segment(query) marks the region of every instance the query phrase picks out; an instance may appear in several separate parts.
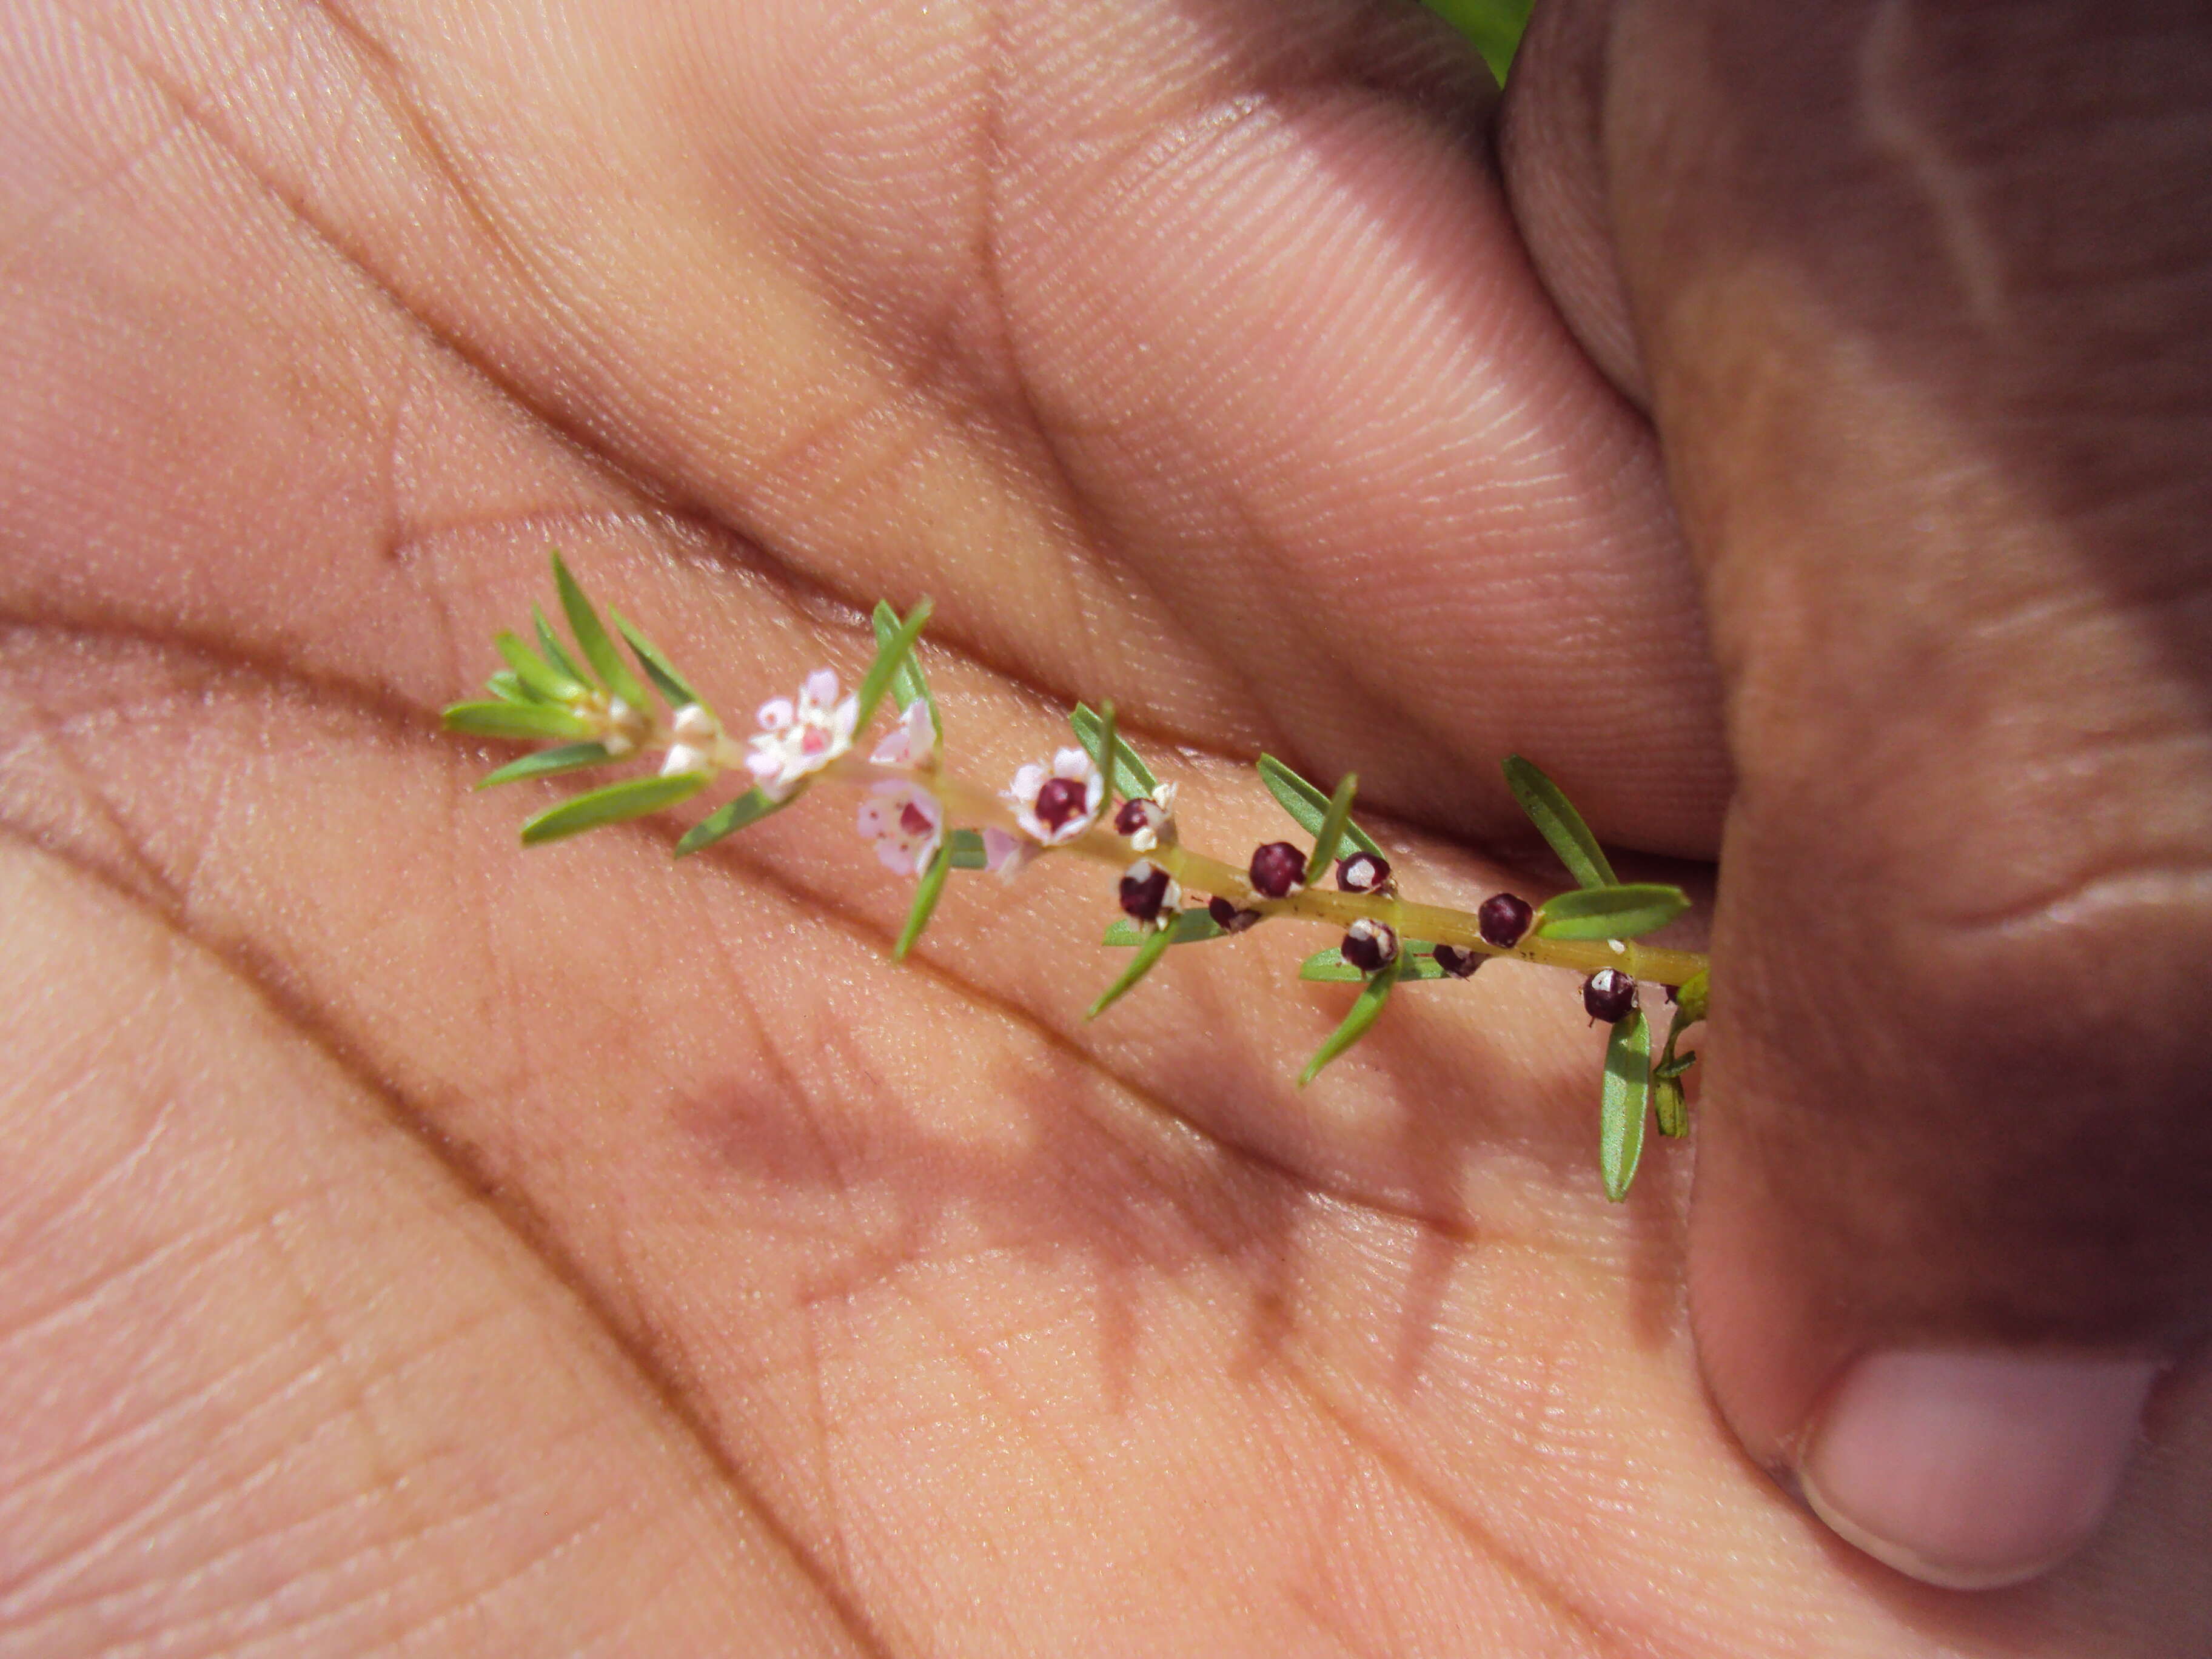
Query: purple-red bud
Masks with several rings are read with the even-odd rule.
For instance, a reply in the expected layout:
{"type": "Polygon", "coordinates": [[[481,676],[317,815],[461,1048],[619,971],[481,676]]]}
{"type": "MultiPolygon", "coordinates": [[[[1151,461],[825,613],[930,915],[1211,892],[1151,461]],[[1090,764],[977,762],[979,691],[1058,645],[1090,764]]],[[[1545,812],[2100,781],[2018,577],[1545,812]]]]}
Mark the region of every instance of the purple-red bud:
{"type": "Polygon", "coordinates": [[[1148,829],[1157,832],[1167,821],[1167,812],[1150,798],[1138,797],[1125,800],[1117,811],[1114,821],[1115,831],[1124,836],[1131,836],[1148,829]]]}
{"type": "Polygon", "coordinates": [[[1252,854],[1248,873],[1251,886],[1260,895],[1269,899],[1283,899],[1302,886],[1307,856],[1290,843],[1279,842],[1261,845],[1252,854]]]}
{"type": "Polygon", "coordinates": [[[1502,949],[1512,949],[1527,933],[1534,912],[1527,902],[1510,893],[1500,892],[1491,896],[1480,906],[1477,915],[1479,930],[1485,941],[1502,949]]]}
{"type": "Polygon", "coordinates": [[[1353,922],[1344,937],[1340,952],[1346,962],[1364,973],[1373,973],[1394,962],[1400,952],[1396,932],[1385,923],[1363,918],[1353,922]]]}
{"type": "Polygon", "coordinates": [[[1378,855],[1361,851],[1340,860],[1336,866],[1336,882],[1341,890],[1356,894],[1373,893],[1384,887],[1390,879],[1390,867],[1387,860],[1378,855]]]}
{"type": "Polygon", "coordinates": [[[1607,968],[1592,974],[1584,983],[1583,995],[1585,1009],[1592,1018],[1612,1024],[1626,1018],[1637,1006],[1637,994],[1634,981],[1620,969],[1607,968]]]}
{"type": "Polygon", "coordinates": [[[1131,865],[1121,878],[1119,885],[1119,902],[1127,914],[1140,923],[1153,924],[1164,909],[1171,909],[1180,902],[1180,890],[1167,870],[1149,859],[1139,859],[1131,865]]]}
{"type": "Polygon", "coordinates": [[[1460,949],[1443,943],[1434,945],[1432,954],[1436,962],[1447,974],[1458,978],[1470,977],[1486,958],[1480,952],[1460,949]]]}
{"type": "Polygon", "coordinates": [[[1226,933],[1238,933],[1249,928],[1262,919],[1260,912],[1238,908],[1227,898],[1217,896],[1210,899],[1207,905],[1207,915],[1226,933]]]}

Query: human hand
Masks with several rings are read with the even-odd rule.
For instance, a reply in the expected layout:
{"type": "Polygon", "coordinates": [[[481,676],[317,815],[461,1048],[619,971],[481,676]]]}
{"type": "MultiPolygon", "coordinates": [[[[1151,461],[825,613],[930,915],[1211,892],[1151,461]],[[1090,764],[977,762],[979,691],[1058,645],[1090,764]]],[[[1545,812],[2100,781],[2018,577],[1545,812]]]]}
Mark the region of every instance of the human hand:
{"type": "Polygon", "coordinates": [[[1407,1007],[1304,1096],[1289,1079],[1341,1000],[1291,980],[1295,946],[1164,965],[1109,1026],[1079,1019],[1113,962],[1088,946],[1097,883],[1054,870],[948,898],[915,969],[880,960],[905,902],[831,806],[812,801],[674,872],[643,830],[520,857],[514,801],[467,793],[479,766],[430,720],[486,667],[479,641],[538,599],[550,540],[735,709],[856,648],[844,601],[937,596],[935,678],[965,753],[1004,770],[1054,744],[1066,701],[1105,695],[1186,759],[1191,814],[1228,844],[1275,828],[1238,759],[1264,740],[1322,775],[1355,765],[1441,889],[1479,896],[1498,872],[1462,851],[1513,822],[1494,764],[1511,747],[1540,756],[1614,841],[1678,855],[1711,851],[1728,780],[1696,602],[1645,428],[1577,350],[1528,271],[1484,160],[1475,73],[1425,24],[1265,6],[1020,10],[672,8],[568,15],[400,4],[377,10],[51,8],[10,36],[7,426],[10,1079],[1,1140],[0,1632],[30,1652],[167,1640],[239,1651],[1186,1651],[2172,1652],[2203,1641],[2203,1414],[2176,1405],[2118,1528],[2044,1584],[1960,1606],[1836,1546],[1744,1461],[1706,1408],[1680,1301],[1681,1167],[1655,1162],[1628,1206],[1596,1198],[1586,1031],[1567,985],[1508,969],[1407,1007]]]}

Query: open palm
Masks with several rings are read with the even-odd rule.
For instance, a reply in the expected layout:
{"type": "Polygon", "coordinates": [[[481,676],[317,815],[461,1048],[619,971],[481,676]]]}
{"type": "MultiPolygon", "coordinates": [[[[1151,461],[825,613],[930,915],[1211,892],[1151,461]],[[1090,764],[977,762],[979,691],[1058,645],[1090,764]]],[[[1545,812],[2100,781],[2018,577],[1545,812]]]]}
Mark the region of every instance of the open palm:
{"type": "Polygon", "coordinates": [[[1095,870],[958,878],[915,963],[885,959],[907,899],[826,794],[672,871],[665,825],[616,830],[525,858],[514,830],[551,791],[470,792],[492,753],[438,735],[434,714],[494,665],[483,642],[542,597],[551,543],[732,714],[866,657],[865,605],[936,598],[928,663],[963,769],[994,781],[1064,740],[1066,705],[1108,695],[1183,796],[1189,838],[1230,858],[1283,829],[1243,763],[1264,744],[1322,776],[1349,769],[1425,894],[1467,904],[1502,880],[1468,845],[1516,852],[1498,757],[1538,755],[1613,842],[1663,856],[1710,856],[1727,789],[1711,667],[1648,431],[1571,343],[1526,265],[1488,162],[1481,68],[1419,15],[1227,0],[1099,7],[656,3],[620,7],[32,0],[6,40],[1,713],[7,1053],[0,1164],[0,1652],[1685,1653],[2160,1652],[2176,1608],[2131,1591],[2128,1539],[2060,1582],[1966,1603],[1904,1583],[1828,1538],[1744,1459],[1705,1402],[1680,1304],[1680,1155],[1656,1157],[1630,1205],[1603,1203],[1593,1160],[1595,1054],[1569,980],[1514,966],[1416,997],[1309,1091],[1291,1084],[1345,997],[1294,978],[1304,937],[1181,952],[1095,1028],[1080,1012],[1115,970],[1095,870]]]}

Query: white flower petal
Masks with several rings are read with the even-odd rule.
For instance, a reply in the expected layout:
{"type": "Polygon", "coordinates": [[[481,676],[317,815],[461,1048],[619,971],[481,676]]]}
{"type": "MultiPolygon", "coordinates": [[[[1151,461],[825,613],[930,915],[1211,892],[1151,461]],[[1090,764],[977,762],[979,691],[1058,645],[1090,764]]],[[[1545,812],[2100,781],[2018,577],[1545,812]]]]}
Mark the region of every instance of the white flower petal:
{"type": "Polygon", "coordinates": [[[763,704],[757,714],[757,721],[763,732],[771,733],[780,732],[790,726],[795,719],[795,709],[790,699],[776,698],[763,704]]]}
{"type": "Polygon", "coordinates": [[[678,738],[694,743],[709,741],[716,735],[716,725],[711,714],[699,703],[689,703],[675,712],[672,728],[678,738]]]}
{"type": "Polygon", "coordinates": [[[1072,781],[1081,781],[1097,775],[1087,751],[1079,747],[1060,749],[1054,756],[1052,771],[1054,775],[1072,781]]]}
{"type": "Polygon", "coordinates": [[[826,710],[836,702],[838,690],[837,677],[833,671],[825,668],[817,670],[809,674],[803,684],[800,697],[802,708],[826,710]]]}

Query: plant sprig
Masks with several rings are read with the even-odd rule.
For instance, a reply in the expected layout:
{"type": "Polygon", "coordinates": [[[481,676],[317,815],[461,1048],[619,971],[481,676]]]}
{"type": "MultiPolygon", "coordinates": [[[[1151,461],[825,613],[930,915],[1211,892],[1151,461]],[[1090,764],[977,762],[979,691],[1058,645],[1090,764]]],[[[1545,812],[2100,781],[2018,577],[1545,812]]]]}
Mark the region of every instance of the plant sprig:
{"type": "Polygon", "coordinates": [[[1670,884],[1622,882],[1589,826],[1553,780],[1519,755],[1504,762],[1505,783],[1577,885],[1534,906],[1512,893],[1493,894],[1475,914],[1406,899],[1382,848],[1353,817],[1354,775],[1326,792],[1271,754],[1258,757],[1257,778],[1311,844],[1267,843],[1239,866],[1185,846],[1167,787],[1125,738],[1113,704],[1077,704],[1069,717],[1075,743],[994,793],[945,767],[944,716],[914,650],[932,611],[926,598],[904,616],[879,603],[870,619],[877,650],[854,693],[843,699],[829,670],[811,674],[798,696],[763,705],[757,734],[734,740],[684,673],[619,612],[608,625],[557,552],[551,568],[568,641],[532,607],[533,645],[514,631],[497,634],[490,699],[459,702],[444,711],[447,728],[472,737],[550,744],[495,769],[479,787],[556,778],[571,772],[659,758],[659,767],[556,801],[523,825],[523,842],[535,846],[650,816],[712,791],[726,772],[746,778],[746,786],[683,832],[673,851],[688,856],[791,806],[823,781],[864,790],[861,823],[884,863],[918,884],[891,952],[903,959],[921,939],[956,872],[1014,873],[1037,857],[1064,851],[1121,866],[1120,908],[1102,942],[1135,952],[1085,1013],[1095,1019],[1135,990],[1173,946],[1237,939],[1262,921],[1300,921],[1341,930],[1341,941],[1302,960],[1301,980],[1359,986],[1353,1002],[1298,1075],[1302,1086],[1369,1034],[1397,986],[1467,980],[1486,961],[1504,957],[1583,975],[1583,1006],[1610,1026],[1600,1091],[1598,1164],[1607,1197],[1624,1198],[1642,1158],[1647,1121],[1668,1137],[1686,1130],[1686,1077],[1698,1057],[1677,1042],[1706,1012],[1709,976],[1702,957],[1640,943],[1688,909],[1688,896],[1670,884]],[[1638,981],[1666,987],[1674,1014],[1658,1055],[1638,981]],[[866,761],[853,747],[886,702],[898,718],[866,761]]]}

